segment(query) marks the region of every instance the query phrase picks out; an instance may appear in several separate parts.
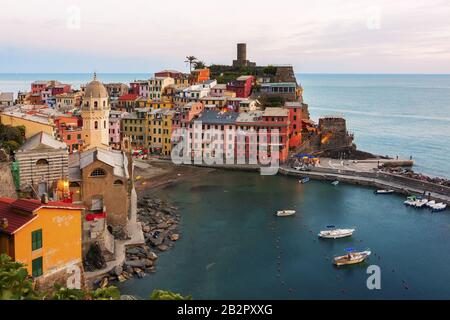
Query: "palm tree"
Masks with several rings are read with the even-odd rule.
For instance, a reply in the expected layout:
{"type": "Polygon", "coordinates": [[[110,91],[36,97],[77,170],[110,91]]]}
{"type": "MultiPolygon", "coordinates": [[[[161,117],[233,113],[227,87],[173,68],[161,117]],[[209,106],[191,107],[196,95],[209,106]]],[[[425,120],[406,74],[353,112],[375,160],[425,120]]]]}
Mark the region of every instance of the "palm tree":
{"type": "Polygon", "coordinates": [[[197,59],[195,56],[187,56],[186,59],[185,63],[188,63],[189,65],[190,71],[192,71],[192,66],[197,59]]]}

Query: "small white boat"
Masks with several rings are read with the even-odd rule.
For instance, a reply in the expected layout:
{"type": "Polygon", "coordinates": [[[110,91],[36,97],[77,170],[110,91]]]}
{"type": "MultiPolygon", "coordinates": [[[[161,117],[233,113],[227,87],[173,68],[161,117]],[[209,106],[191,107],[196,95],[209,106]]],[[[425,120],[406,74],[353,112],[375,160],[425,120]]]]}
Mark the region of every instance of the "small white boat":
{"type": "Polygon", "coordinates": [[[334,186],[338,186],[340,182],[336,180],[337,181],[332,182],[331,184],[334,186]]]}
{"type": "Polygon", "coordinates": [[[428,202],[428,200],[426,199],[421,199],[417,200],[414,206],[417,208],[423,208],[428,202]]]}
{"type": "Polygon", "coordinates": [[[283,210],[281,211],[277,211],[277,216],[280,217],[284,217],[291,216],[296,214],[296,211],[294,210],[283,210]]]}
{"type": "Polygon", "coordinates": [[[318,235],[319,237],[329,239],[335,239],[348,237],[352,236],[355,231],[355,229],[333,229],[329,230],[325,230],[321,231],[320,232],[318,235]]]}
{"type": "Polygon", "coordinates": [[[371,251],[365,251],[361,252],[349,252],[348,254],[341,256],[335,257],[333,261],[335,265],[339,266],[356,264],[364,262],[371,254],[371,251]]]}
{"type": "Polygon", "coordinates": [[[433,200],[429,201],[426,205],[427,207],[431,208],[437,203],[433,200]]]}
{"type": "Polygon", "coordinates": [[[447,205],[443,203],[436,203],[438,204],[434,204],[431,208],[433,212],[436,212],[445,211],[447,207],[447,205]]]}
{"type": "Polygon", "coordinates": [[[410,206],[415,206],[418,200],[416,196],[411,196],[409,197],[408,197],[406,201],[404,203],[405,205],[410,206]]]}
{"type": "Polygon", "coordinates": [[[375,194],[379,194],[383,195],[388,194],[392,194],[396,191],[392,190],[377,190],[376,189],[375,194]]]}

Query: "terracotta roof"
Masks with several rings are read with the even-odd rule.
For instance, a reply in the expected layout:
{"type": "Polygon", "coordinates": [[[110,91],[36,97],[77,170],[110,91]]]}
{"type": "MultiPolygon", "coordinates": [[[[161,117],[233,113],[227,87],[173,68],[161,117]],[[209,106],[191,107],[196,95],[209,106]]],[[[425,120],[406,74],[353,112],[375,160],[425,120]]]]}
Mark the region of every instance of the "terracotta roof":
{"type": "MultiPolygon", "coordinates": [[[[32,213],[39,209],[44,208],[60,208],[76,210],[82,209],[85,207],[81,206],[72,204],[59,201],[50,201],[46,204],[43,204],[41,201],[32,199],[18,199],[11,203],[10,202],[11,207],[17,209],[32,213]]],[[[0,198],[0,202],[4,199],[0,198]]]]}
{"type": "Polygon", "coordinates": [[[128,100],[135,100],[140,96],[136,94],[125,94],[119,97],[120,102],[121,101],[128,100]]]}
{"type": "Polygon", "coordinates": [[[11,204],[15,201],[14,199],[0,198],[0,220],[7,219],[8,225],[5,229],[0,228],[0,232],[3,232],[8,234],[12,234],[25,225],[34,219],[37,216],[31,214],[25,215],[16,213],[10,209],[12,209],[11,204]]]}

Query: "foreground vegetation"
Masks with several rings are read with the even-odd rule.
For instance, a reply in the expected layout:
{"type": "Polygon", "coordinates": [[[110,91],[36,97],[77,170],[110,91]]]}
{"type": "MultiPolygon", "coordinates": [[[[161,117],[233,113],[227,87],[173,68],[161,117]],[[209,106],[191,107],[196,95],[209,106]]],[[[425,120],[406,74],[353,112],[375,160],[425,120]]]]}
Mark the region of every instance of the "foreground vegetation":
{"type": "MultiPolygon", "coordinates": [[[[24,264],[18,262],[14,262],[7,254],[0,254],[0,300],[119,300],[121,297],[120,292],[117,287],[111,286],[94,290],[84,290],[67,288],[57,284],[52,291],[45,292],[35,290],[32,281],[24,264]]],[[[192,300],[191,296],[183,296],[179,294],[168,291],[158,290],[154,290],[150,296],[150,300],[192,300]]]]}

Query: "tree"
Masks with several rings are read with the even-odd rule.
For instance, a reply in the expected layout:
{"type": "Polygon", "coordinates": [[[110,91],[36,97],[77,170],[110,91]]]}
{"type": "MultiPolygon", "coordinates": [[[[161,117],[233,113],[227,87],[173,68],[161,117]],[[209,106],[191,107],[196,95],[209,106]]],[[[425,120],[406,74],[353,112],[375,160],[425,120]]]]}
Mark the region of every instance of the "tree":
{"type": "Polygon", "coordinates": [[[154,290],[150,296],[150,300],[192,300],[192,296],[186,296],[184,297],[181,295],[180,294],[169,291],[158,290],[154,290]]]}
{"type": "Polygon", "coordinates": [[[15,262],[7,254],[0,254],[0,300],[30,300],[39,298],[37,293],[33,289],[32,281],[28,275],[28,272],[23,263],[15,262]]]}
{"type": "Polygon", "coordinates": [[[4,148],[11,153],[15,151],[24,143],[25,131],[25,127],[21,126],[16,127],[8,126],[0,124],[0,148],[4,148]]]}
{"type": "Polygon", "coordinates": [[[202,69],[203,69],[207,66],[206,65],[203,61],[196,60],[198,61],[196,61],[193,63],[194,67],[195,70],[202,69]]]}
{"type": "Polygon", "coordinates": [[[94,300],[119,300],[120,298],[120,292],[117,287],[113,286],[108,286],[110,287],[103,288],[99,288],[92,292],[92,296],[94,300]]]}
{"type": "Polygon", "coordinates": [[[192,67],[197,59],[195,56],[187,56],[185,62],[186,63],[188,63],[189,64],[190,72],[192,71],[192,67]]]}

